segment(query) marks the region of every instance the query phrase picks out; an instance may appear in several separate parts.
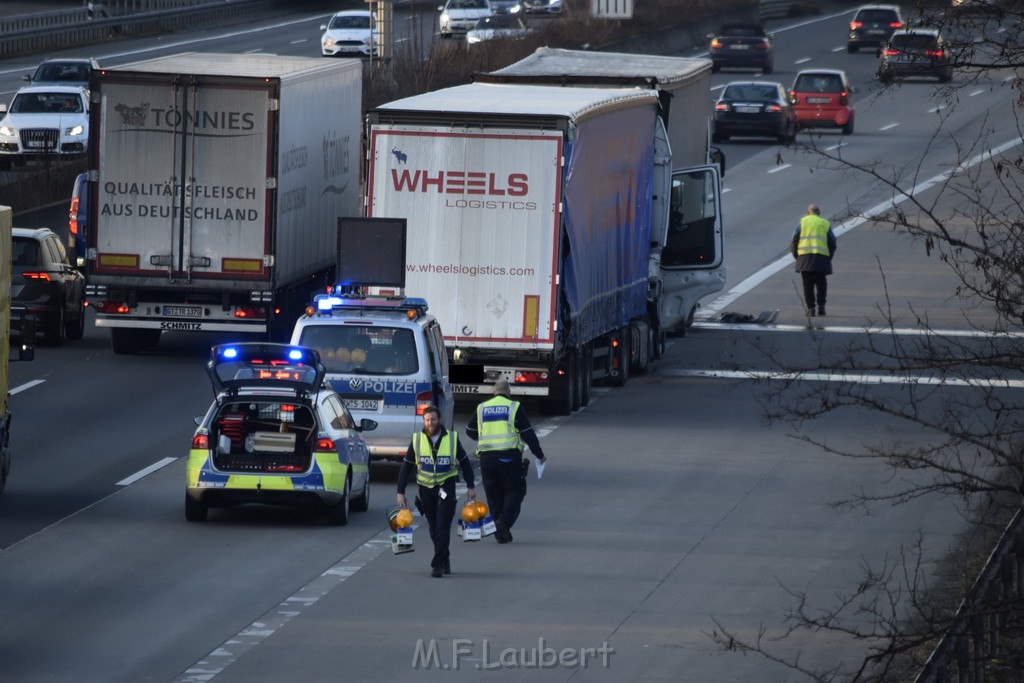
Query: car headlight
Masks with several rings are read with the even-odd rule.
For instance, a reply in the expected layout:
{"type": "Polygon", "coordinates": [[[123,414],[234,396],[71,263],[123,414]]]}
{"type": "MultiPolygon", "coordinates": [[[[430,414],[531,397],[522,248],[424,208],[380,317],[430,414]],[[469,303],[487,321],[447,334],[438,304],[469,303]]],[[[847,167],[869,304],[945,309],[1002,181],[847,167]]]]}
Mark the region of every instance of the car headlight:
{"type": "Polygon", "coordinates": [[[65,135],[70,136],[81,136],[84,132],[84,125],[78,124],[80,125],[73,126],[65,130],[65,135]]]}
{"type": "Polygon", "coordinates": [[[480,42],[483,40],[478,36],[471,36],[467,35],[466,40],[468,44],[475,44],[480,42]]]}
{"type": "Polygon", "coordinates": [[[11,136],[17,136],[18,132],[16,128],[9,126],[5,125],[0,127],[0,135],[11,136]]]}
{"type": "Polygon", "coordinates": [[[450,16],[446,13],[442,13],[440,16],[440,22],[443,24],[447,24],[450,20],[450,16]]]}
{"type": "Polygon", "coordinates": [[[331,37],[324,37],[322,40],[322,47],[329,48],[334,47],[336,41],[331,37]]]}

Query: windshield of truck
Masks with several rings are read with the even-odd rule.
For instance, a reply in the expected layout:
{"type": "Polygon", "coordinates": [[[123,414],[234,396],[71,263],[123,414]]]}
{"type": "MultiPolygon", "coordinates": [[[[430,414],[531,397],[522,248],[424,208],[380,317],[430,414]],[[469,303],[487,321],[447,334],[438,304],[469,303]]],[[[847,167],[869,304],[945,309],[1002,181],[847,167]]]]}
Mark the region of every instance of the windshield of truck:
{"type": "Polygon", "coordinates": [[[402,375],[415,373],[419,370],[415,339],[411,329],[390,327],[381,325],[309,325],[304,327],[298,345],[317,350],[328,373],[375,375],[402,375]]]}

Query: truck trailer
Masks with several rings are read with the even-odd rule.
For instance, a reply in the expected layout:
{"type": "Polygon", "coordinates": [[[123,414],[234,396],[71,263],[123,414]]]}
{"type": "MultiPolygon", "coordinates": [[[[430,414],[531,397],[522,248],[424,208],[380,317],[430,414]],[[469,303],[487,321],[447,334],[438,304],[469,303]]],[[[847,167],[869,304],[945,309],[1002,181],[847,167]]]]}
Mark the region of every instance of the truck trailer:
{"type": "Polygon", "coordinates": [[[672,156],[656,90],[648,89],[473,83],[398,100],[372,110],[367,117],[367,215],[407,219],[406,290],[427,298],[443,329],[456,394],[487,394],[498,379],[508,379],[515,395],[540,397],[544,412],[566,414],[588,402],[593,381],[624,385],[631,369],[641,372],[660,353],[664,331],[660,310],[663,282],[659,257],[664,252],[670,214],[680,216],[689,209],[670,200],[689,200],[721,233],[719,177],[714,165],[672,172],[672,156]]]}
{"type": "Polygon", "coordinates": [[[268,55],[183,53],[95,71],[91,81],[90,157],[84,244],[89,297],[98,327],[110,328],[114,353],[132,353],[156,345],[163,331],[251,333],[282,342],[312,296],[333,282],[337,217],[362,215],[358,158],[362,122],[360,61],[268,55]]]}
{"type": "MultiPolygon", "coordinates": [[[[474,82],[529,84],[567,87],[640,88],[655,90],[659,98],[659,114],[665,125],[671,150],[673,168],[695,167],[710,163],[718,166],[720,174],[724,176],[725,160],[720,150],[710,146],[708,125],[711,102],[712,60],[703,58],[588,51],[541,47],[532,54],[502,69],[474,75],[474,82]]],[[[663,329],[681,334],[692,324],[701,299],[723,290],[726,278],[720,219],[710,220],[705,210],[709,205],[699,199],[700,183],[674,184],[674,193],[692,192],[692,196],[675,198],[675,206],[685,210],[671,222],[660,251],[654,255],[658,260],[663,290],[660,299],[660,319],[663,329]]],[[[655,216],[655,225],[662,225],[663,217],[655,216]]]]}

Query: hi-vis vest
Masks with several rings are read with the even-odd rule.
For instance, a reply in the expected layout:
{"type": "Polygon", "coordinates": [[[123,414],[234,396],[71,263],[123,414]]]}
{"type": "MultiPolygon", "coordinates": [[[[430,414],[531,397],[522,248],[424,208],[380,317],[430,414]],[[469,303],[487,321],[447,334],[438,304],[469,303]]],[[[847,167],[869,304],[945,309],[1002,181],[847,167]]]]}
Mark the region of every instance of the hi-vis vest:
{"type": "Polygon", "coordinates": [[[800,222],[800,234],[797,249],[797,255],[818,254],[826,256],[830,255],[827,240],[827,236],[830,224],[819,216],[810,214],[803,217],[800,222]]]}
{"type": "Polygon", "coordinates": [[[413,441],[414,451],[417,463],[417,484],[430,488],[438,486],[447,480],[457,476],[456,462],[457,458],[456,444],[458,436],[453,432],[446,432],[439,441],[435,457],[430,438],[421,431],[414,435],[413,441]]]}
{"type": "Polygon", "coordinates": [[[516,413],[520,403],[499,395],[483,403],[477,408],[478,442],[477,456],[485,452],[515,449],[522,451],[523,443],[514,425],[516,413]]]}

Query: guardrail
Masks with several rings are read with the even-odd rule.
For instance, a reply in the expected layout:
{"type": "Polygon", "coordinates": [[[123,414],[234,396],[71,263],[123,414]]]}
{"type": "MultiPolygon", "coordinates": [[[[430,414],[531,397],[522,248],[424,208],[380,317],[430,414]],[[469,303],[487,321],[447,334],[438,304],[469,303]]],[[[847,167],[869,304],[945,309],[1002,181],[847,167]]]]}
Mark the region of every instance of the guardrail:
{"type": "Polygon", "coordinates": [[[925,664],[915,683],[945,683],[954,680],[964,683],[981,683],[985,681],[1019,680],[1020,671],[1005,671],[1006,663],[1000,664],[1000,658],[1019,647],[1021,601],[1024,597],[1024,508],[1021,508],[1008,526],[971,591],[958,610],[952,626],[943,637],[925,664]]]}
{"type": "Polygon", "coordinates": [[[6,56],[42,52],[71,45],[83,45],[115,38],[145,35],[155,32],[172,31],[203,22],[217,21],[250,15],[254,12],[276,6],[289,6],[288,0],[125,0],[112,3],[93,3],[92,10],[88,7],[7,17],[0,21],[0,53],[6,56]]]}

